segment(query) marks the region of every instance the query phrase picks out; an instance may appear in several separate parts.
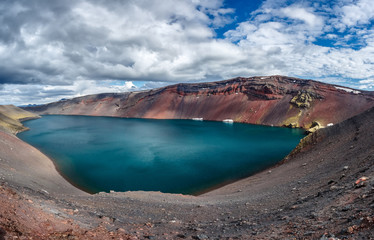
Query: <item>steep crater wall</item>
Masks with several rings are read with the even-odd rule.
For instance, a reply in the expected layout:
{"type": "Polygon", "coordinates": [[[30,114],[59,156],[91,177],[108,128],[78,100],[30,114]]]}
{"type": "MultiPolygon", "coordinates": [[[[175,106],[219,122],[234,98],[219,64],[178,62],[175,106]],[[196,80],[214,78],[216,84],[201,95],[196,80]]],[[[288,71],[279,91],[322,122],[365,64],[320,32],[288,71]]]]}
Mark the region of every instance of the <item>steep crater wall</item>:
{"type": "Polygon", "coordinates": [[[221,121],[225,119],[232,119],[237,122],[267,125],[309,128],[316,122],[323,127],[331,123],[337,123],[356,115],[374,106],[374,93],[365,91],[360,91],[310,80],[305,80],[281,76],[238,78],[218,82],[183,84],[178,84],[148,91],[125,93],[112,93],[92,95],[52,103],[35,107],[29,107],[24,109],[40,114],[55,114],[78,115],[107,116],[134,118],[179,119],[201,118],[207,120],[221,121]]]}

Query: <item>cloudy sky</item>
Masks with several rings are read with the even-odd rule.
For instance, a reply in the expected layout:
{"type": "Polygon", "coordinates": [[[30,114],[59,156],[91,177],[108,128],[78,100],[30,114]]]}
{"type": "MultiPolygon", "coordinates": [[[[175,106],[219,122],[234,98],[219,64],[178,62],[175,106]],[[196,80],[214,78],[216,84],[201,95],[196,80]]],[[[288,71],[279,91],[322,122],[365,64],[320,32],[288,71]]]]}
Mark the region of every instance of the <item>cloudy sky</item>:
{"type": "Polygon", "coordinates": [[[141,90],[181,82],[196,82],[221,80],[239,76],[247,77],[277,74],[318,80],[366,90],[374,90],[374,6],[372,0],[165,0],[14,0],[0,0],[0,104],[38,104],[93,93],[141,90]]]}

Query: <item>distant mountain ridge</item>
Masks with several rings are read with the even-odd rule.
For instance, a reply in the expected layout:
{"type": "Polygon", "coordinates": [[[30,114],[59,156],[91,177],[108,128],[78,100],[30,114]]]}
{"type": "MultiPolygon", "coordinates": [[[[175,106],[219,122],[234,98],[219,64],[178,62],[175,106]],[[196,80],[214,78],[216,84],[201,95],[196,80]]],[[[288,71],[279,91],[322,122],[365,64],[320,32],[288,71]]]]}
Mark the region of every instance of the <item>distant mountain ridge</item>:
{"type": "Polygon", "coordinates": [[[182,83],[147,91],[119,93],[110,93],[91,95],[56,102],[39,106],[27,107],[23,109],[40,114],[86,115],[97,116],[107,116],[133,118],[180,119],[202,118],[208,120],[221,121],[225,119],[232,119],[237,122],[277,126],[287,126],[309,128],[314,126],[317,121],[320,126],[325,126],[331,123],[335,124],[358,114],[374,106],[374,92],[361,91],[345,87],[314,81],[282,76],[269,76],[267,77],[253,77],[247,78],[239,77],[218,82],[196,83],[182,83]]]}

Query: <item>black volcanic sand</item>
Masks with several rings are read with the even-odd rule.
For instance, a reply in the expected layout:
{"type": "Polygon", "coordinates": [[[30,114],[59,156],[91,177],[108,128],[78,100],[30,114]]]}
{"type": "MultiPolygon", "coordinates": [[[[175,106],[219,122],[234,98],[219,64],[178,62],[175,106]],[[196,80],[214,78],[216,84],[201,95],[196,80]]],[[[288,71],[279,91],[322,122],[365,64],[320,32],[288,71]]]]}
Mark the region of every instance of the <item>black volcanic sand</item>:
{"type": "Polygon", "coordinates": [[[68,184],[51,166],[51,161],[37,150],[10,135],[1,132],[0,145],[0,190],[7,190],[10,197],[17,196],[17,202],[26,202],[29,207],[41,214],[48,214],[52,227],[32,231],[35,224],[46,223],[37,218],[31,223],[23,219],[18,210],[22,205],[10,204],[15,210],[0,212],[0,240],[2,231],[8,232],[4,237],[17,236],[37,236],[41,239],[75,239],[108,239],[112,237],[116,239],[161,239],[326,239],[333,236],[340,239],[374,239],[374,144],[374,108],[368,111],[334,126],[320,130],[308,136],[299,147],[279,165],[255,175],[197,197],[153,192],[102,193],[90,196],[68,184]],[[364,181],[355,183],[360,177],[366,177],[364,181]],[[17,229],[11,228],[16,223],[20,225],[17,229]],[[40,237],[43,230],[49,234],[40,237]],[[62,223],[71,227],[67,228],[62,223]]]}

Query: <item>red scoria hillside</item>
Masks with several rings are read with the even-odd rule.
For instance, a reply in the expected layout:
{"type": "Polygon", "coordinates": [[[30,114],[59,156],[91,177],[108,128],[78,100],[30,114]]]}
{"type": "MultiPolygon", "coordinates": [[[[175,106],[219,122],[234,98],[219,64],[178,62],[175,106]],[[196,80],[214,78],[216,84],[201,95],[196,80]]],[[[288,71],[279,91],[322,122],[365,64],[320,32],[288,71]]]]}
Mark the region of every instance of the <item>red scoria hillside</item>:
{"type": "Polygon", "coordinates": [[[281,76],[237,78],[218,82],[182,84],[178,84],[147,91],[124,93],[112,93],[92,95],[52,103],[36,107],[25,108],[39,114],[56,114],[106,116],[133,118],[180,119],[202,118],[206,120],[217,120],[232,119],[237,122],[279,126],[288,126],[308,128],[318,125],[325,126],[330,123],[337,123],[356,115],[374,106],[374,92],[355,90],[348,88],[315,81],[281,76]]]}

